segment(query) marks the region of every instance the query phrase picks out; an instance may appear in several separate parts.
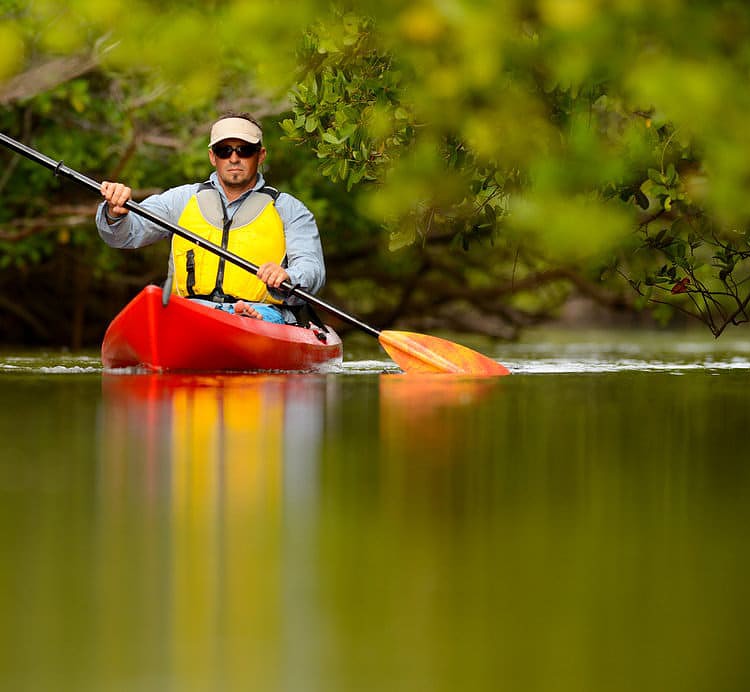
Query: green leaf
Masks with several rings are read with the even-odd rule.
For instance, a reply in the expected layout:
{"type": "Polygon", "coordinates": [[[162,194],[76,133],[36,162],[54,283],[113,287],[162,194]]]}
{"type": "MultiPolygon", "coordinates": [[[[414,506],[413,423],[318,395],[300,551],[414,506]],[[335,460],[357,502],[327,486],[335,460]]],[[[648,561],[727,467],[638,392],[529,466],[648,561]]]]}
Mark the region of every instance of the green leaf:
{"type": "Polygon", "coordinates": [[[670,186],[674,186],[676,184],[678,176],[676,169],[673,163],[670,162],[667,167],[666,178],[665,182],[670,186]]]}
{"type": "Polygon", "coordinates": [[[366,171],[366,167],[364,166],[353,167],[349,174],[349,177],[347,183],[347,190],[351,190],[353,186],[357,184],[362,180],[365,175],[366,171]]]}
{"type": "Polygon", "coordinates": [[[495,208],[490,204],[486,204],[484,208],[485,212],[485,216],[487,217],[488,221],[492,227],[496,226],[497,222],[497,214],[495,208]]]}
{"type": "Polygon", "coordinates": [[[349,138],[357,131],[358,127],[356,123],[348,123],[339,130],[339,135],[340,137],[339,142],[342,142],[349,138]]]}

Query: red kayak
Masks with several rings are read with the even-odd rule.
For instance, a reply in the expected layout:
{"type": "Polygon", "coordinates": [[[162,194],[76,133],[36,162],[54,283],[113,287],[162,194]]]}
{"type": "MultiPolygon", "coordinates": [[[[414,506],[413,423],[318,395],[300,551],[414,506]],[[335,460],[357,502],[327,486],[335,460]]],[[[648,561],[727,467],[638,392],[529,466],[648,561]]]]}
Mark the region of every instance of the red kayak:
{"type": "Polygon", "coordinates": [[[343,351],[341,338],[329,328],[326,332],[315,327],[309,329],[290,325],[282,325],[236,315],[202,305],[172,294],[166,306],[162,306],[162,288],[152,285],[145,288],[115,317],[106,331],[102,346],[102,362],[105,368],[143,367],[153,371],[177,370],[189,371],[313,371],[341,363],[343,351]]]}

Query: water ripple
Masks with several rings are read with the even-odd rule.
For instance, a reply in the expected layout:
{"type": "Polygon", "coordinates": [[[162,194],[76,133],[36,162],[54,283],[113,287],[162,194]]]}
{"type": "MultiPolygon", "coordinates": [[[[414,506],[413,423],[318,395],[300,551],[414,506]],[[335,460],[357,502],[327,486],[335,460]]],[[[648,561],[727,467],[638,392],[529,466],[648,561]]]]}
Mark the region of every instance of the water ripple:
{"type": "Polygon", "coordinates": [[[103,370],[99,358],[94,356],[80,356],[41,354],[39,355],[9,356],[0,356],[0,374],[39,374],[62,375],[99,373],[103,370]]]}
{"type": "MultiPolygon", "coordinates": [[[[750,370],[750,344],[719,351],[708,348],[702,343],[676,343],[666,352],[657,348],[649,348],[637,343],[597,344],[578,342],[558,345],[547,343],[512,345],[504,349],[506,355],[496,358],[514,374],[570,374],[632,372],[663,372],[678,375],[691,371],[719,372],[750,370]]],[[[0,355],[0,374],[74,375],[102,373],[103,369],[98,355],[40,354],[0,355]]],[[[400,369],[393,361],[386,359],[364,359],[345,361],[319,373],[325,375],[369,375],[399,373],[400,369]]]]}
{"type": "Polygon", "coordinates": [[[511,360],[504,363],[514,374],[556,374],[605,373],[634,371],[645,372],[666,372],[674,374],[681,374],[686,371],[703,370],[707,371],[750,370],[750,360],[735,357],[728,360],[715,360],[711,358],[693,362],[623,358],[617,359],[577,359],[558,358],[523,360],[511,360]]]}

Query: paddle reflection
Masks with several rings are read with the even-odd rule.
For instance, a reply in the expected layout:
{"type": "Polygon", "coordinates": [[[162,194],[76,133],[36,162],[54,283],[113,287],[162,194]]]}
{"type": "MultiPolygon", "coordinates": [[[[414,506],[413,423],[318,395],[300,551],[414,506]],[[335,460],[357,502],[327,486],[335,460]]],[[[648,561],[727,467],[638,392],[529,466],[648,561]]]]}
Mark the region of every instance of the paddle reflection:
{"type": "Polygon", "coordinates": [[[168,665],[182,679],[200,679],[220,671],[228,688],[251,673],[263,689],[274,688],[278,671],[282,508],[299,483],[293,474],[315,464],[319,453],[325,380],[316,377],[238,376],[113,375],[104,377],[99,488],[101,535],[108,537],[100,564],[101,615],[105,636],[100,645],[102,667],[108,671],[122,662],[122,644],[139,637],[132,627],[146,625],[150,634],[140,655],[168,665]],[[127,602],[142,609],[137,614],[121,607],[123,591],[132,594],[127,602]],[[137,558],[139,564],[122,564],[123,555],[137,558]]]}
{"type": "Polygon", "coordinates": [[[454,461],[465,457],[472,430],[476,425],[476,417],[482,403],[502,386],[502,382],[495,378],[474,378],[445,375],[421,375],[417,377],[390,375],[381,375],[379,380],[381,437],[390,450],[386,457],[396,456],[406,458],[427,457],[433,462],[440,460],[454,461]]]}

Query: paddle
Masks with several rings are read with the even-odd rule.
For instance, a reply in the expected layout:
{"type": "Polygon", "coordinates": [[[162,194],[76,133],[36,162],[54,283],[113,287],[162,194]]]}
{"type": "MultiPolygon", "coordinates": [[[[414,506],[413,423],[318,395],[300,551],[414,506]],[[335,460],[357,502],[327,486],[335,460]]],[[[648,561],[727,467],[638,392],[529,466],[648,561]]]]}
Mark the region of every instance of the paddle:
{"type": "MultiPolygon", "coordinates": [[[[444,373],[489,376],[507,375],[509,371],[505,366],[467,347],[436,337],[408,332],[378,330],[289,282],[283,282],[281,287],[286,291],[377,338],[384,349],[405,372],[426,373],[444,373]]],[[[184,238],[255,275],[258,271],[258,266],[199,236],[184,228],[162,218],[135,202],[127,201],[125,207],[170,232],[184,238]]],[[[101,184],[64,165],[62,161],[55,161],[0,132],[0,143],[17,153],[52,170],[56,176],[69,179],[100,194],[101,184]]]]}

